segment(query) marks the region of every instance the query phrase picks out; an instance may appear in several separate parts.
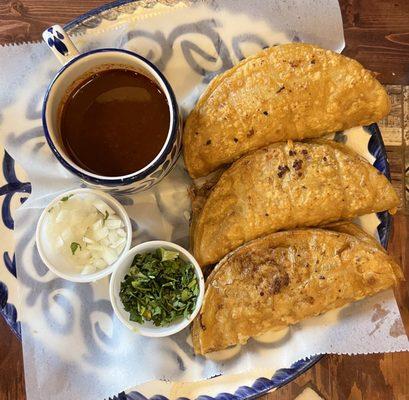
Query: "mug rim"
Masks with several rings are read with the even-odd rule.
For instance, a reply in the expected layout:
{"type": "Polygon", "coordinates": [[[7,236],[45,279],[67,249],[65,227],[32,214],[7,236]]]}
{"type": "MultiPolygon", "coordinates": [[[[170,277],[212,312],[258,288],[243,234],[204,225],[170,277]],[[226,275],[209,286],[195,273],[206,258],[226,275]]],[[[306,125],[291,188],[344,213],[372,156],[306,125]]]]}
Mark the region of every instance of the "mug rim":
{"type": "Polygon", "coordinates": [[[91,183],[107,186],[119,186],[128,185],[145,178],[156,170],[158,165],[162,164],[170,152],[176,139],[179,121],[179,110],[175,95],[171,86],[163,74],[156,65],[142,56],[130,50],[111,48],[103,48],[88,51],[80,54],[62,66],[49,84],[46,90],[43,102],[42,111],[42,121],[45,137],[49,146],[59,162],[68,170],[82,179],[91,183]],[[76,163],[70,164],[56,147],[48,129],[46,113],[49,98],[51,91],[58,79],[72,64],[81,59],[96,54],[106,52],[112,52],[123,53],[138,59],[152,69],[159,77],[167,91],[171,102],[169,112],[172,113],[173,119],[172,124],[169,128],[165,144],[160,151],[150,163],[133,173],[120,177],[116,176],[112,177],[89,173],[77,169],[76,163]]]}

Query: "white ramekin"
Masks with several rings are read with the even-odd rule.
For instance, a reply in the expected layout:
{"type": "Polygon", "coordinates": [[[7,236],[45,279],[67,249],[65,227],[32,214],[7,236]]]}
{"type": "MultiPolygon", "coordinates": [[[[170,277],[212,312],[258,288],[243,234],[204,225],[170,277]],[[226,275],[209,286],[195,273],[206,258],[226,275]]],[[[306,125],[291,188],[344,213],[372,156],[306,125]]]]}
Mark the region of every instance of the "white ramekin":
{"type": "Polygon", "coordinates": [[[75,282],[92,282],[100,279],[112,273],[116,266],[120,264],[130,248],[132,239],[132,229],[130,220],[123,206],[114,198],[108,194],[94,189],[84,188],[67,191],[58,196],[46,207],[41,215],[37,224],[36,235],[36,245],[41,258],[45,265],[54,273],[64,279],[75,282]],[[57,249],[54,249],[49,246],[46,236],[46,217],[50,209],[64,197],[71,195],[78,195],[83,196],[92,195],[99,198],[109,205],[115,212],[124,224],[124,229],[126,232],[126,240],[124,249],[116,261],[105,268],[93,273],[87,274],[83,274],[75,271],[75,266],[69,264],[68,260],[61,257],[57,249]]]}
{"type": "Polygon", "coordinates": [[[164,241],[150,241],[138,245],[132,248],[122,260],[118,264],[111,277],[110,286],[110,299],[115,313],[119,320],[128,328],[138,334],[151,337],[160,337],[169,336],[180,331],[189,325],[198,313],[202,304],[205,290],[204,279],[203,274],[199,265],[193,256],[186,250],[182,247],[173,243],[164,241]],[[125,310],[119,295],[121,283],[128,272],[134,258],[136,254],[141,254],[153,251],[159,248],[163,248],[167,250],[177,251],[183,260],[190,263],[194,266],[199,285],[199,293],[194,311],[188,318],[183,318],[163,327],[158,327],[149,322],[141,324],[129,320],[129,313],[125,310]]]}

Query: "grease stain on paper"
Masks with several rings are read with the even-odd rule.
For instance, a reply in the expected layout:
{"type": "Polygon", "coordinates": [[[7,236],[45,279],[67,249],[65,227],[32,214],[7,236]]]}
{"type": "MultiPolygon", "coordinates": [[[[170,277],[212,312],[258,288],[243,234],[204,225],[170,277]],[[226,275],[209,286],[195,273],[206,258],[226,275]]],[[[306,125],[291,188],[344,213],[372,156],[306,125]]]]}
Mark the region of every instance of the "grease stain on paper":
{"type": "Polygon", "coordinates": [[[406,334],[405,331],[402,321],[400,318],[397,318],[394,322],[389,331],[389,335],[392,337],[396,338],[398,337],[406,334]]]}
{"type": "Polygon", "coordinates": [[[370,336],[376,332],[381,326],[385,320],[390,311],[385,309],[379,304],[375,304],[373,310],[374,311],[372,316],[371,319],[372,322],[376,322],[374,329],[369,333],[369,337],[370,336]]]}

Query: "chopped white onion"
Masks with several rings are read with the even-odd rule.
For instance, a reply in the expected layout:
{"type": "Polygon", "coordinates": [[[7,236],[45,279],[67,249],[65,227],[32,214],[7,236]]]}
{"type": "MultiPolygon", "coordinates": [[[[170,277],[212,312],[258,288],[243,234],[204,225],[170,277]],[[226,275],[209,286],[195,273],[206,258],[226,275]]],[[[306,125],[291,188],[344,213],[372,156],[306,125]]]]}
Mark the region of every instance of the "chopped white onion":
{"type": "Polygon", "coordinates": [[[104,201],[97,199],[95,199],[92,204],[104,217],[106,214],[107,211],[109,215],[114,215],[115,213],[104,201]]]}
{"type": "Polygon", "coordinates": [[[93,239],[98,242],[99,241],[100,241],[106,237],[108,236],[108,229],[105,227],[101,227],[103,228],[97,229],[99,230],[93,229],[93,239]]]}
{"type": "Polygon", "coordinates": [[[117,235],[121,237],[126,237],[126,233],[124,229],[118,229],[116,232],[117,235]]]}
{"type": "Polygon", "coordinates": [[[104,248],[105,247],[99,244],[89,244],[88,246],[87,244],[87,249],[88,249],[93,252],[95,253],[102,252],[104,248]]]}
{"type": "Polygon", "coordinates": [[[99,269],[105,268],[108,264],[102,259],[101,258],[97,258],[92,261],[94,262],[92,262],[95,267],[99,269]]]}
{"type": "Polygon", "coordinates": [[[117,229],[122,227],[122,221],[119,219],[107,219],[105,223],[106,228],[111,230],[112,229],[117,229]]]}
{"type": "Polygon", "coordinates": [[[113,243],[110,243],[110,247],[112,248],[116,248],[120,246],[121,244],[125,243],[125,238],[120,238],[120,239],[113,243]]]}
{"type": "Polygon", "coordinates": [[[116,231],[112,230],[108,233],[108,239],[111,243],[115,243],[120,237],[117,233],[116,231]]]}
{"type": "Polygon", "coordinates": [[[61,237],[64,242],[69,242],[72,238],[73,240],[73,233],[71,229],[72,228],[65,228],[61,233],[61,237]]]}
{"type": "Polygon", "coordinates": [[[108,238],[109,237],[105,237],[99,242],[104,246],[110,246],[111,244],[108,238]]]}
{"type": "Polygon", "coordinates": [[[58,235],[56,239],[56,244],[55,242],[56,248],[60,248],[64,245],[64,241],[60,235],[58,235]]]}
{"type": "Polygon", "coordinates": [[[120,254],[123,250],[125,246],[125,242],[122,243],[115,248],[116,252],[120,254]]]}
{"type": "Polygon", "coordinates": [[[92,225],[92,230],[95,232],[100,230],[103,226],[103,219],[99,219],[94,223],[92,225]]]}
{"type": "Polygon", "coordinates": [[[106,262],[107,264],[111,264],[116,260],[118,256],[116,252],[112,249],[108,247],[104,247],[103,251],[102,252],[102,257],[106,262]]]}
{"type": "Polygon", "coordinates": [[[67,219],[69,219],[71,214],[70,211],[66,210],[61,210],[56,217],[56,222],[58,223],[62,222],[67,219]]]}
{"type": "Polygon", "coordinates": [[[102,200],[91,195],[85,197],[74,195],[66,200],[61,201],[48,211],[49,219],[47,226],[47,238],[53,246],[61,251],[62,255],[72,259],[73,264],[78,265],[82,274],[90,274],[107,267],[116,261],[124,249],[126,241],[126,233],[124,229],[124,224],[111,207],[102,200]]]}
{"type": "Polygon", "coordinates": [[[94,273],[96,271],[96,267],[91,265],[85,265],[80,273],[84,275],[94,273]]]}

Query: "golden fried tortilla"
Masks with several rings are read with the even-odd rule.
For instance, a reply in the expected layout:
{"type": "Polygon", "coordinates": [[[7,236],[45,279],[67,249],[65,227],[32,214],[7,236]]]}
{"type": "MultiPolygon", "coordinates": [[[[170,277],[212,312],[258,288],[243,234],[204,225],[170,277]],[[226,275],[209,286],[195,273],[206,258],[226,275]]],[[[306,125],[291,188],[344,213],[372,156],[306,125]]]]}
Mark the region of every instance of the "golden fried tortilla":
{"type": "Polygon", "coordinates": [[[307,44],[293,43],[269,48],[242,61],[231,69],[213,79],[186,121],[183,138],[184,160],[189,173],[194,178],[206,175],[223,164],[230,163],[248,152],[275,142],[291,139],[315,138],[331,132],[372,123],[384,117],[390,111],[390,103],[387,93],[378,81],[356,61],[336,53],[307,44]]]}
{"type": "Polygon", "coordinates": [[[238,160],[222,174],[218,182],[212,189],[202,209],[195,219],[191,234],[193,251],[195,257],[201,266],[217,262],[226,254],[248,241],[272,232],[299,227],[316,226],[347,219],[370,213],[394,209],[399,203],[398,197],[388,179],[367,161],[344,145],[329,141],[317,141],[308,143],[299,142],[277,143],[256,151],[238,160]]]}
{"type": "Polygon", "coordinates": [[[207,280],[203,305],[193,324],[192,333],[194,349],[197,355],[223,349],[236,344],[245,344],[249,338],[289,325],[374,294],[395,284],[402,276],[399,266],[381,248],[366,241],[348,234],[318,229],[308,229],[274,233],[247,243],[224,258],[216,267],[207,280]]]}
{"type": "Polygon", "coordinates": [[[353,223],[348,221],[342,221],[327,225],[321,228],[328,230],[348,234],[358,239],[366,242],[371,245],[376,247],[384,252],[384,249],[380,243],[373,236],[368,234],[364,230],[353,223]]]}

